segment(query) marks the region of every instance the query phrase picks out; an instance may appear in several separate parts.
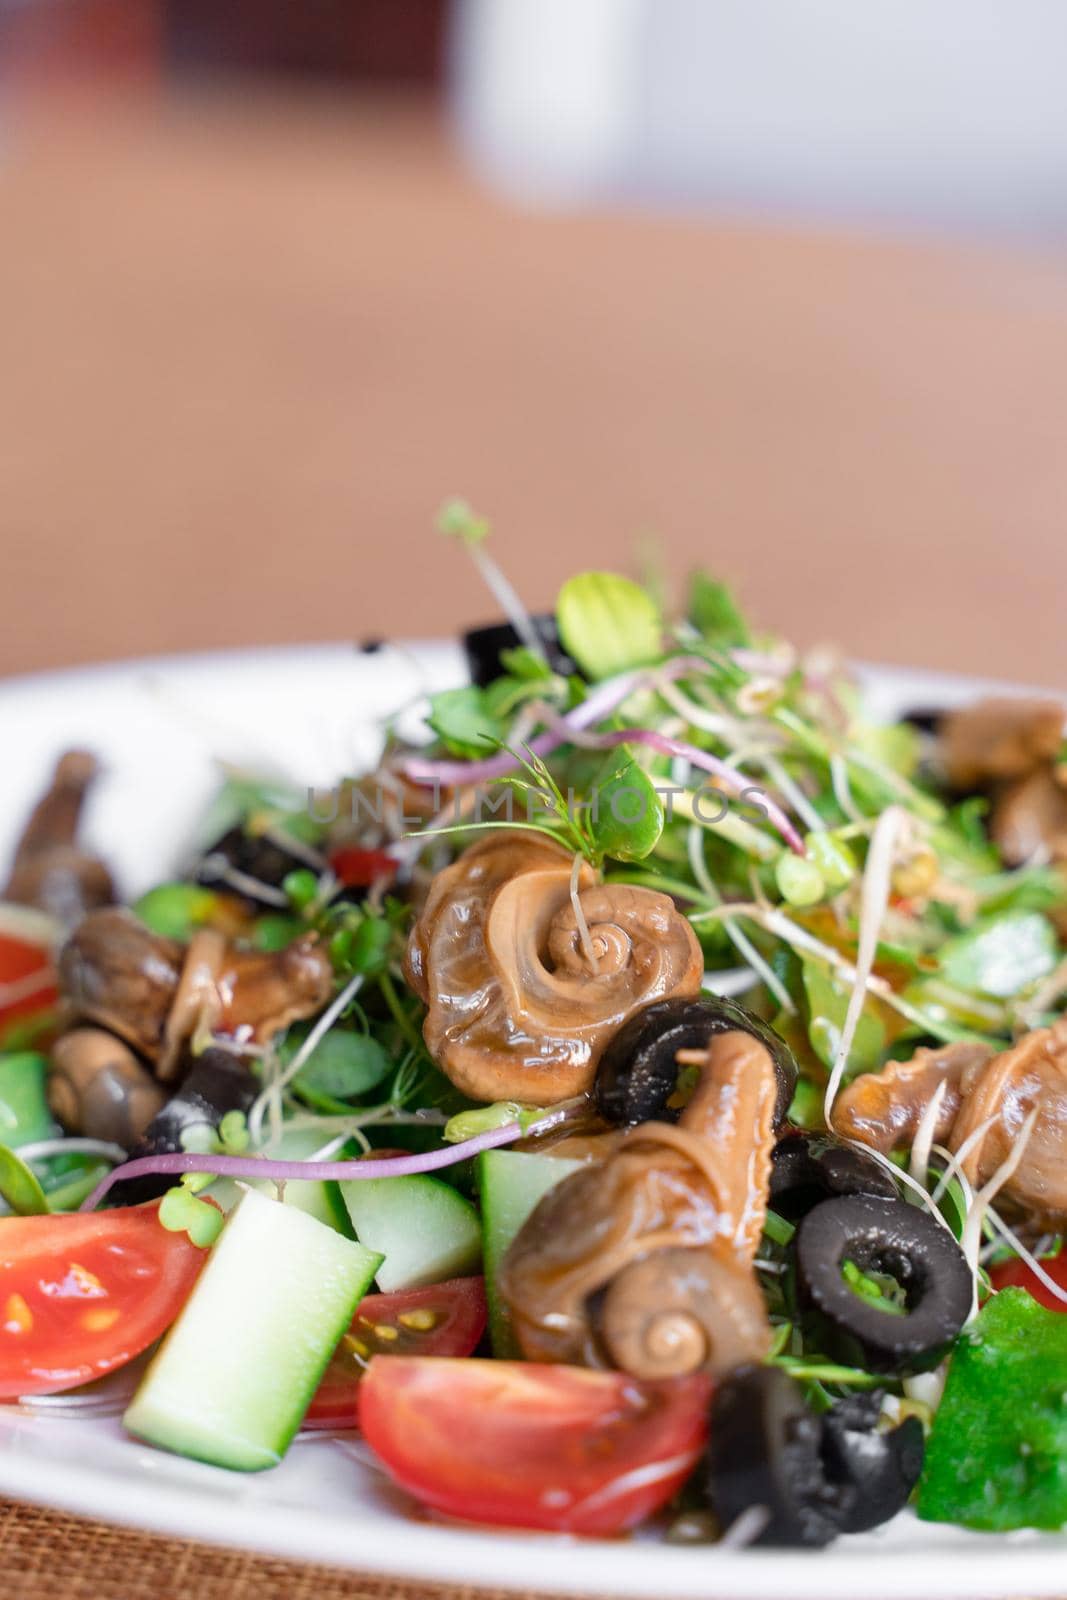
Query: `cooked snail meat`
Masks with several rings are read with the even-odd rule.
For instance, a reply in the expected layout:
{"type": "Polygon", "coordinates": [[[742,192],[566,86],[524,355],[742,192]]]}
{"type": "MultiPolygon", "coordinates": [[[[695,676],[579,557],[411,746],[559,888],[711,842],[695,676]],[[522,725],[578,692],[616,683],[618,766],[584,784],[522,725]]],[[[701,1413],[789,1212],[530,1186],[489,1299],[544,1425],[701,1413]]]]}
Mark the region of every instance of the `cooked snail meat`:
{"type": "Polygon", "coordinates": [[[602,885],[584,862],[572,887],[572,857],[552,839],[529,833],[504,833],[480,840],[433,880],[429,896],[409,939],[405,976],[428,1007],[423,1032],[429,1052],[458,1088],[473,1098],[551,1105],[589,1090],[603,1047],[636,1010],[655,1000],[697,994],[703,970],[702,952],[690,925],[667,895],[629,885],[602,885]]]}

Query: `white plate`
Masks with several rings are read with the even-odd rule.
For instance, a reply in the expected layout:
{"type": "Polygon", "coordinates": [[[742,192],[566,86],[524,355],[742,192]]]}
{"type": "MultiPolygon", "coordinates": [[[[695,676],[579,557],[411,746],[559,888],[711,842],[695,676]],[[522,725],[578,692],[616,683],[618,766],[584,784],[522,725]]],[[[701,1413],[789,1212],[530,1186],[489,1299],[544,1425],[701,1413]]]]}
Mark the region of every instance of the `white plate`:
{"type": "MultiPolygon", "coordinates": [[[[476,1585],[582,1593],[666,1597],[850,1597],[973,1597],[1067,1593],[1067,1537],[1043,1535],[984,1536],[918,1522],[909,1513],[875,1534],[842,1539],[824,1553],[766,1552],[667,1547],[653,1540],[582,1541],[547,1535],[493,1533],[430,1521],[363,1460],[358,1445],[324,1437],[300,1439],[280,1467],[262,1475],[232,1474],[157,1452],[126,1439],[116,1418],[57,1419],[0,1407],[0,1493],[151,1529],[371,1572],[476,1585]]],[[[5,756],[0,801],[0,861],[59,750],[78,743],[100,752],[109,767],[89,817],[91,838],[115,865],[125,891],[134,894],[167,873],[217,781],[217,760],[280,768],[301,785],[327,785],[374,757],[376,721],[430,685],[438,688],[462,679],[460,656],[451,646],[431,645],[366,657],[340,646],[140,662],[0,683],[0,746],[5,756]]],[[[986,686],[965,679],[866,668],[871,708],[886,716],[901,708],[959,703],[986,686]]]]}

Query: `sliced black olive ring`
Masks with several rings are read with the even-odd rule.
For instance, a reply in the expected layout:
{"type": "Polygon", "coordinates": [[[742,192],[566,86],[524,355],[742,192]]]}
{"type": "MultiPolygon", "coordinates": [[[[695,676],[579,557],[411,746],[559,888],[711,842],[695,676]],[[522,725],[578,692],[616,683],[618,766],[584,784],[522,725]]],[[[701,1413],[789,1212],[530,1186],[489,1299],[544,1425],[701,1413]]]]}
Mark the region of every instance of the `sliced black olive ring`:
{"type": "Polygon", "coordinates": [[[788,1047],[769,1025],[729,1000],[709,995],[696,999],[672,999],[655,1002],[635,1014],[611,1039],[600,1060],[594,1089],[598,1110],[607,1121],[618,1126],[631,1126],[647,1120],[672,1120],[676,1114],[667,1106],[680,1076],[676,1056],[681,1049],[705,1049],[714,1035],[738,1030],[751,1035],[766,1047],[774,1063],[778,1084],[775,1124],[783,1122],[797,1085],[797,1065],[788,1047]]]}
{"type": "Polygon", "coordinates": [[[795,1242],[798,1297],[815,1340],[829,1356],[872,1372],[905,1374],[926,1370],[936,1365],[955,1340],[972,1309],[972,1275],[956,1239],[928,1213],[901,1200],[858,1194],[821,1201],[800,1222],[795,1242]],[[852,1262],[861,1273],[888,1275],[903,1291],[903,1306],[881,1305],[860,1296],[844,1277],[845,1262],[852,1262]]]}
{"type": "Polygon", "coordinates": [[[773,1151],[768,1205],[777,1213],[791,1222],[796,1222],[821,1201],[838,1196],[857,1193],[874,1195],[889,1199],[898,1198],[898,1190],[891,1176],[875,1157],[853,1144],[829,1133],[786,1132],[773,1151]]]}
{"type": "Polygon", "coordinates": [[[712,1400],[709,1447],[704,1470],[704,1487],[721,1529],[726,1530],[743,1512],[760,1507],[767,1518],[752,1543],[764,1546],[825,1546],[839,1533],[866,1530],[887,1521],[905,1505],[923,1466],[923,1430],[914,1417],[888,1432],[876,1432],[881,1397],[872,1393],[839,1401],[821,1418],[807,1410],[800,1386],[778,1368],[750,1366],[738,1368],[719,1385],[712,1400]]]}

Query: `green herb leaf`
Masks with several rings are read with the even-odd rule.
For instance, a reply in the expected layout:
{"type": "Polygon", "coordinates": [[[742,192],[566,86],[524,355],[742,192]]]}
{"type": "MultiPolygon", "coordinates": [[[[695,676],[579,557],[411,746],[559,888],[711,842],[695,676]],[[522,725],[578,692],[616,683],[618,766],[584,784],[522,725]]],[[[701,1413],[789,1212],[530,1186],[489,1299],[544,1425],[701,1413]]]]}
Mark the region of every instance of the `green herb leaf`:
{"type": "Polygon", "coordinates": [[[775,871],[776,882],[783,899],[793,906],[804,907],[816,904],[826,896],[826,884],[822,873],[815,861],[783,851],[776,860],[775,871]]]}
{"type": "Polygon", "coordinates": [[[16,1215],[43,1215],[49,1212],[49,1204],[41,1184],[30,1168],[8,1147],[0,1145],[0,1196],[16,1215]]]}
{"type": "Polygon", "coordinates": [[[658,843],[664,824],[664,807],[656,786],[627,746],[618,746],[609,755],[592,787],[593,817],[591,827],[593,842],[598,852],[624,862],[638,861],[648,856],[658,843]]]}
{"type": "Polygon", "coordinates": [[[630,579],[612,573],[586,572],[566,581],[557,600],[557,621],[563,646],[589,679],[597,680],[654,660],[661,654],[663,625],[659,609],[648,593],[630,579]]]}
{"type": "Polygon", "coordinates": [[[306,931],[306,925],[295,918],[282,913],[268,913],[257,918],[252,934],[251,942],[256,949],[267,952],[274,952],[285,948],[306,931]]]}
{"type": "MultiPolygon", "coordinates": [[[[382,1044],[371,1036],[335,1027],[322,1038],[294,1080],[294,1088],[306,1087],[311,1091],[344,1101],[352,1100],[381,1083],[393,1070],[393,1062],[382,1044]]],[[[291,1062],[307,1037],[310,1028],[303,1025],[290,1029],[278,1051],[284,1067],[291,1062]]]]}
{"type": "Polygon", "coordinates": [[[828,889],[835,893],[851,882],[857,871],[856,858],[845,842],[829,830],[808,833],[805,838],[805,845],[809,856],[819,870],[828,889]]]}
{"type": "Polygon", "coordinates": [[[743,647],[751,644],[751,635],[747,624],[728,588],[700,570],[691,576],[688,612],[690,620],[708,642],[719,648],[743,647]]]}
{"type": "MultiPolygon", "coordinates": [[[[809,1011],[808,1033],[811,1044],[822,1063],[828,1068],[833,1066],[839,1046],[851,992],[850,986],[824,966],[806,958],[802,963],[803,982],[809,1011]]],[[[861,1014],[850,1053],[849,1076],[876,1069],[881,1063],[886,1041],[886,1031],[881,1019],[867,1007],[861,1014]]]]}
{"type": "Polygon", "coordinates": [[[1067,1316],[1043,1308],[1022,1289],[1006,1289],[992,1297],[955,1345],[942,1401],[934,1419],[919,1491],[918,1512],[921,1519],[993,1531],[1027,1528],[1060,1529],[1067,1520],[1067,1477],[1062,1466],[1067,1452],[1067,1316]]]}
{"type": "Polygon", "coordinates": [[[169,1231],[186,1233],[193,1244],[205,1249],[214,1243],[222,1229],[225,1220],[220,1210],[211,1203],[199,1199],[187,1187],[177,1186],[167,1191],[161,1201],[158,1214],[160,1223],[169,1231]]]}
{"type": "Polygon", "coordinates": [[[146,892],[132,907],[134,914],[153,932],[160,936],[186,942],[194,931],[209,922],[217,904],[217,896],[214,891],[198,885],[183,883],[162,884],[146,892]]]}
{"type": "Polygon", "coordinates": [[[940,971],[945,980],[963,989],[1002,998],[1014,996],[1052,971],[1058,959],[1058,946],[1051,923],[1037,912],[1015,911],[981,921],[966,933],[945,943],[939,951],[940,971]]]}
{"type": "Polygon", "coordinates": [[[504,731],[487,706],[485,693],[475,685],[439,692],[432,697],[428,723],[454,754],[469,758],[485,757],[499,743],[504,731]]]}
{"type": "Polygon", "coordinates": [[[292,870],[283,878],[282,887],[294,909],[299,912],[306,911],[315,901],[319,893],[319,879],[313,871],[305,867],[292,870]]]}
{"type": "Polygon", "coordinates": [[[466,500],[456,498],[445,503],[438,512],[437,524],[438,530],[448,536],[457,537],[465,544],[474,545],[484,542],[489,537],[490,527],[489,520],[476,514],[466,500]]]}
{"type": "Polygon", "coordinates": [[[544,682],[554,677],[552,668],[544,658],[535,654],[524,645],[500,650],[500,660],[507,674],[523,682],[544,682]]]}
{"type": "Polygon", "coordinates": [[[388,965],[394,940],[394,929],[386,917],[368,916],[351,933],[347,951],[347,963],[353,973],[361,973],[368,976],[382,973],[388,965]]]}

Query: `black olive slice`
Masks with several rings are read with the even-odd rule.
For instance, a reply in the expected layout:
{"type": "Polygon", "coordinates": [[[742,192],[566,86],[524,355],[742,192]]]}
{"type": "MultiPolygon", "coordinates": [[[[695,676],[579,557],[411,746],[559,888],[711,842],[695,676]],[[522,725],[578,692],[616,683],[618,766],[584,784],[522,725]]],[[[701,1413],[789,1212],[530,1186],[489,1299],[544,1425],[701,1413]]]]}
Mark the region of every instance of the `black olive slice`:
{"type": "Polygon", "coordinates": [[[841,1533],[862,1532],[883,1524],[904,1508],[921,1472],[924,1456],[924,1432],[918,1417],[910,1417],[888,1431],[876,1432],[882,1397],[878,1392],[856,1393],[835,1403],[822,1419],[822,1459],[829,1481],[852,1486],[856,1494],[841,1499],[837,1517],[841,1533]]]}
{"type": "Polygon", "coordinates": [[[736,1369],[717,1387],[712,1400],[704,1487],[721,1528],[726,1531],[744,1511],[761,1507],[768,1517],[754,1545],[825,1547],[837,1534],[843,1503],[851,1504],[856,1492],[848,1485],[831,1485],[825,1476],[820,1452],[822,1431],[820,1420],[806,1409],[801,1387],[778,1368],[749,1366],[736,1369]]]}
{"type": "MultiPolygon", "coordinates": [[[[513,626],[505,621],[466,631],[462,639],[472,683],[484,689],[504,672],[501,652],[519,647],[521,642],[513,626]]],[[[561,646],[555,616],[551,614],[536,614],[530,619],[552,671],[567,677],[577,671],[576,665],[561,646]]]]}
{"type": "Polygon", "coordinates": [[[228,830],[200,859],[195,867],[195,882],[208,887],[220,886],[235,894],[253,910],[266,906],[278,909],[281,886],[288,874],[295,870],[308,868],[309,861],[267,838],[250,835],[239,825],[228,830]],[[237,886],[227,879],[227,871],[235,871],[250,881],[237,886]]]}
{"type": "Polygon", "coordinates": [[[853,1194],[820,1202],[801,1220],[794,1243],[799,1298],[819,1347],[838,1360],[875,1372],[905,1374],[932,1368],[950,1348],[971,1311],[973,1278],[962,1252],[952,1235],[926,1212],[899,1199],[853,1194]],[[864,1273],[887,1274],[903,1290],[904,1305],[894,1311],[859,1296],[842,1273],[847,1260],[864,1273]]]}
{"type": "MultiPolygon", "coordinates": [[[[226,1114],[233,1111],[248,1112],[259,1088],[256,1080],[241,1060],[221,1048],[210,1048],[198,1057],[176,1093],[150,1122],[142,1139],[130,1152],[130,1159],[183,1151],[183,1135],[193,1127],[215,1131],[226,1114]]],[[[158,1197],[174,1184],[174,1179],[165,1175],[121,1180],[109,1195],[109,1203],[127,1205],[158,1197]]]]}
{"type": "Polygon", "coordinates": [[[773,1150],[769,1195],[769,1207],[789,1221],[796,1222],[822,1200],[845,1194],[862,1193],[893,1199],[898,1198],[898,1190],[891,1176],[874,1157],[845,1140],[831,1134],[796,1131],[785,1133],[773,1150]]]}
{"type": "Polygon", "coordinates": [[[752,1035],[769,1049],[779,1085],[775,1113],[776,1127],[784,1119],[796,1088],[797,1065],[787,1045],[770,1026],[735,1003],[721,997],[707,995],[697,999],[674,999],[655,1002],[635,1014],[611,1039],[600,1060],[594,1090],[598,1110],[607,1121],[618,1126],[630,1126],[648,1120],[673,1120],[667,1104],[675,1089],[679,1073],[676,1056],[679,1049],[704,1049],[714,1035],[739,1030],[752,1035]]]}

